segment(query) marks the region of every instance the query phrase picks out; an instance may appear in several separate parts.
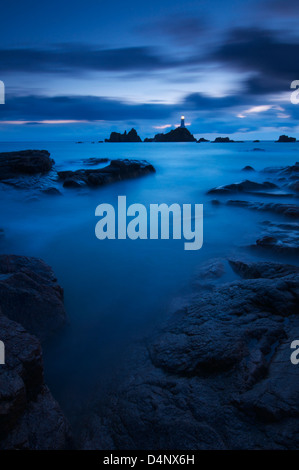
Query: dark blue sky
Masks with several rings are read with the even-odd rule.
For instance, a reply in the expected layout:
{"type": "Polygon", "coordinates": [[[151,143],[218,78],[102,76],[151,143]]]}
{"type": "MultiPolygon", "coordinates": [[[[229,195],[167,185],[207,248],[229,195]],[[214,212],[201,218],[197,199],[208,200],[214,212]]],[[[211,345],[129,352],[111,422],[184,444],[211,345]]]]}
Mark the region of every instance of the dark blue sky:
{"type": "Polygon", "coordinates": [[[185,115],[191,131],[199,136],[232,135],[241,139],[262,138],[273,138],[282,133],[288,133],[299,137],[299,106],[290,103],[290,83],[299,78],[299,35],[297,26],[299,17],[298,0],[216,0],[202,1],[154,0],[150,2],[85,0],[41,2],[13,0],[2,5],[0,24],[0,78],[6,85],[6,104],[0,106],[0,140],[27,140],[100,139],[106,137],[112,129],[122,131],[134,126],[143,138],[179,124],[181,114],[185,115]]]}

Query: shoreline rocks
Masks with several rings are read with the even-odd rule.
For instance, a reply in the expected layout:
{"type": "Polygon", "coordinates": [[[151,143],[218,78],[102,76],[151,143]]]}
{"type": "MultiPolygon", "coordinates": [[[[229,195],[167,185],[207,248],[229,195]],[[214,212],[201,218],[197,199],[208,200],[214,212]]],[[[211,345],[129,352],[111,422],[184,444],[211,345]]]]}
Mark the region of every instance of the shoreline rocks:
{"type": "Polygon", "coordinates": [[[137,349],[132,356],[127,377],[109,397],[103,406],[93,407],[88,424],[83,433],[83,449],[103,449],[110,445],[112,449],[159,449],[163,450],[232,449],[294,449],[299,447],[297,419],[299,412],[299,393],[290,359],[290,344],[299,332],[298,307],[299,267],[268,262],[249,263],[239,260],[231,260],[231,266],[242,279],[216,286],[210,291],[198,289],[198,298],[171,315],[162,328],[137,349]]]}
{"type": "Polygon", "coordinates": [[[63,302],[63,290],[59,285],[55,276],[51,268],[40,259],[29,257],[13,255],[0,255],[0,305],[3,314],[11,320],[15,321],[23,325],[30,333],[35,335],[44,341],[54,332],[66,324],[66,314],[63,302]]]}
{"type": "Polygon", "coordinates": [[[65,449],[71,446],[71,440],[70,427],[59,406],[51,394],[44,381],[44,375],[41,345],[39,339],[44,340],[65,321],[65,313],[62,301],[62,290],[58,284],[52,270],[42,261],[37,259],[11,255],[0,255],[0,338],[5,345],[5,364],[0,366],[0,449],[36,449],[51,450],[65,449]],[[33,336],[32,331],[40,338],[33,336]]]}
{"type": "Polygon", "coordinates": [[[46,174],[51,170],[55,162],[50,157],[50,153],[45,150],[23,150],[25,151],[4,152],[0,153],[0,181],[14,178],[23,175],[29,175],[46,174]]]}
{"type": "Polygon", "coordinates": [[[58,172],[59,179],[62,181],[65,188],[78,188],[86,186],[91,187],[96,187],[122,180],[134,178],[156,172],[155,171],[154,167],[146,161],[132,160],[125,159],[123,160],[112,160],[108,166],[100,169],[85,169],[74,171],[64,171],[58,172]]]}

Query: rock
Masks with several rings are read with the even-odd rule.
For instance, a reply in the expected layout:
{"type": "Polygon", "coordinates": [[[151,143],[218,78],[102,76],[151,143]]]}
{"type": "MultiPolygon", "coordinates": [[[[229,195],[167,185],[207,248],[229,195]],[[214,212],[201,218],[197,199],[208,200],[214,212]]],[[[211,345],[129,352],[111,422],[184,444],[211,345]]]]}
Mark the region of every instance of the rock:
{"type": "Polygon", "coordinates": [[[294,204],[272,203],[267,203],[253,202],[238,200],[228,200],[226,205],[231,205],[246,208],[253,210],[262,211],[267,211],[275,213],[294,218],[299,218],[299,209],[298,205],[294,204]]]}
{"type": "Polygon", "coordinates": [[[196,142],[195,138],[186,127],[176,127],[178,128],[172,130],[165,134],[161,133],[160,134],[156,134],[154,138],[154,142],[196,142]]]}
{"type": "Polygon", "coordinates": [[[41,190],[42,193],[47,195],[54,196],[52,195],[57,196],[61,196],[62,194],[57,188],[53,187],[51,187],[41,190]]]}
{"type": "Polygon", "coordinates": [[[241,170],[244,171],[255,171],[255,169],[251,166],[248,165],[246,166],[241,170]]]}
{"type": "Polygon", "coordinates": [[[50,157],[50,153],[45,150],[23,150],[25,151],[5,152],[0,154],[0,181],[11,179],[21,175],[30,175],[43,174],[47,173],[52,169],[54,162],[50,157]]]}
{"type": "Polygon", "coordinates": [[[127,159],[123,160],[112,160],[108,166],[100,169],[85,169],[74,171],[63,171],[58,173],[59,177],[63,182],[63,186],[69,188],[78,188],[86,186],[92,187],[96,187],[122,180],[141,176],[155,172],[154,167],[146,161],[130,160],[127,159]]]}
{"type": "Polygon", "coordinates": [[[211,143],[235,143],[235,141],[230,139],[229,137],[218,137],[211,143]]]}
{"type": "Polygon", "coordinates": [[[289,137],[285,135],[281,135],[277,141],[275,142],[296,142],[296,138],[292,137],[289,137]]]}
{"type": "Polygon", "coordinates": [[[206,142],[210,142],[210,140],[208,140],[202,137],[203,138],[198,139],[198,141],[196,142],[201,143],[206,142]]]}
{"type": "Polygon", "coordinates": [[[254,148],[253,151],[265,151],[265,149],[259,148],[254,148]]]}
{"type": "Polygon", "coordinates": [[[253,143],[259,143],[261,141],[259,140],[254,140],[253,143]]]}
{"type": "Polygon", "coordinates": [[[258,279],[262,278],[271,279],[277,279],[285,277],[291,275],[299,275],[299,268],[296,266],[286,264],[282,264],[270,262],[265,262],[253,263],[255,262],[248,263],[238,260],[229,260],[229,263],[234,271],[243,279],[258,279]]]}
{"type": "Polygon", "coordinates": [[[290,342],[299,335],[298,305],[299,287],[298,268],[270,263],[245,263],[235,259],[234,269],[242,273],[242,279],[216,287],[210,292],[200,290],[197,302],[192,302],[172,315],[156,333],[131,356],[127,375],[103,405],[97,402],[97,412],[93,411],[83,435],[84,448],[103,449],[109,445],[116,449],[159,449],[163,450],[180,449],[299,449],[298,425],[299,399],[296,371],[290,360],[290,342]]]}
{"type": "Polygon", "coordinates": [[[127,134],[126,130],[123,134],[116,132],[111,132],[110,137],[109,139],[105,139],[105,142],[142,142],[141,138],[139,136],[134,128],[132,128],[127,134]]]}
{"type": "Polygon", "coordinates": [[[10,320],[0,313],[0,336],[5,345],[5,365],[0,365],[0,449],[4,450],[15,449],[66,449],[70,443],[70,432],[69,425],[62,412],[44,382],[41,346],[38,340],[26,332],[22,326],[10,320]]]}
{"type": "Polygon", "coordinates": [[[84,164],[92,166],[100,164],[107,163],[109,162],[109,159],[107,158],[98,158],[90,157],[92,158],[83,159],[82,162],[84,164]]]}
{"type": "Polygon", "coordinates": [[[63,326],[66,321],[66,315],[63,303],[63,291],[57,282],[57,280],[51,268],[40,259],[30,257],[11,255],[0,255],[0,304],[3,314],[8,318],[21,324],[31,333],[37,336],[43,341],[49,337],[52,333],[63,326]]]}
{"type": "Polygon", "coordinates": [[[269,182],[259,183],[248,180],[245,180],[239,183],[235,183],[217,187],[212,189],[208,191],[208,194],[229,194],[237,192],[243,192],[247,193],[256,192],[263,190],[270,190],[277,189],[277,185],[273,183],[269,182]]]}

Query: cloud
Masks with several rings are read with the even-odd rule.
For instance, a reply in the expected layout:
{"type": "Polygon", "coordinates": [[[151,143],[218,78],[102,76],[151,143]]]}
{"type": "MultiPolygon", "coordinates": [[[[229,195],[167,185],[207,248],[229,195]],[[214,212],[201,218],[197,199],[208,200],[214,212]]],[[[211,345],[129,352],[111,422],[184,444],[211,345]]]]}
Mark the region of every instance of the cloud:
{"type": "Polygon", "coordinates": [[[139,71],[152,71],[170,68],[179,65],[180,61],[161,55],[151,48],[146,46],[109,49],[97,49],[91,46],[87,47],[66,45],[43,49],[33,48],[24,48],[0,49],[0,61],[2,70],[6,72],[22,72],[39,73],[44,72],[56,74],[61,73],[72,73],[75,71],[102,71],[123,72],[130,71],[134,72],[139,71]]]}
{"type": "Polygon", "coordinates": [[[236,29],[231,32],[226,42],[210,55],[210,60],[223,63],[242,71],[251,72],[256,74],[256,78],[252,78],[247,82],[248,90],[252,93],[264,93],[276,91],[288,91],[291,81],[299,77],[299,67],[297,59],[299,52],[299,42],[288,40],[284,41],[278,38],[276,33],[272,31],[255,28],[245,28],[243,29],[236,29]]]}

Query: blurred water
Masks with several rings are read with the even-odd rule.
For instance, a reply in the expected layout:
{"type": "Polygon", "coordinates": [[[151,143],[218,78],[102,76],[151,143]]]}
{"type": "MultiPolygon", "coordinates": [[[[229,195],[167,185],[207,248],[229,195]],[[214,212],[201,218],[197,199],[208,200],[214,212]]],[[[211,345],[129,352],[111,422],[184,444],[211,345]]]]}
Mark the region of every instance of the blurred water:
{"type": "MultiPolygon", "coordinates": [[[[173,298],[187,291],[196,269],[203,261],[213,257],[244,255],[250,256],[243,247],[254,242],[261,232],[258,222],[269,219],[282,221],[281,217],[228,206],[213,206],[205,192],[212,187],[242,180],[246,178],[262,181],[267,177],[259,173],[245,173],[240,170],[246,165],[252,165],[257,171],[269,166],[293,164],[298,158],[299,144],[277,144],[268,142],[235,144],[154,144],[78,144],[67,142],[29,142],[23,143],[0,143],[0,151],[34,148],[49,150],[56,163],[57,169],[74,169],[82,167],[81,158],[98,157],[146,159],[156,167],[156,173],[139,179],[120,182],[97,190],[63,190],[63,197],[44,196],[32,201],[21,192],[8,187],[1,191],[1,209],[0,228],[4,228],[5,236],[0,245],[1,252],[41,257],[52,266],[65,292],[65,302],[70,324],[46,346],[44,352],[46,379],[53,393],[67,412],[86,399],[96,383],[104,383],[112,370],[116,372],[119,361],[129,343],[143,336],[163,318],[173,298]],[[127,195],[127,204],[141,203],[148,207],[152,203],[204,203],[204,244],[201,250],[193,252],[183,251],[184,240],[111,240],[99,241],[94,234],[96,220],[95,207],[102,202],[116,204],[118,195],[127,195]],[[252,152],[253,147],[263,148],[266,152],[252,152]]],[[[262,198],[250,196],[251,201],[262,198]]]]}

